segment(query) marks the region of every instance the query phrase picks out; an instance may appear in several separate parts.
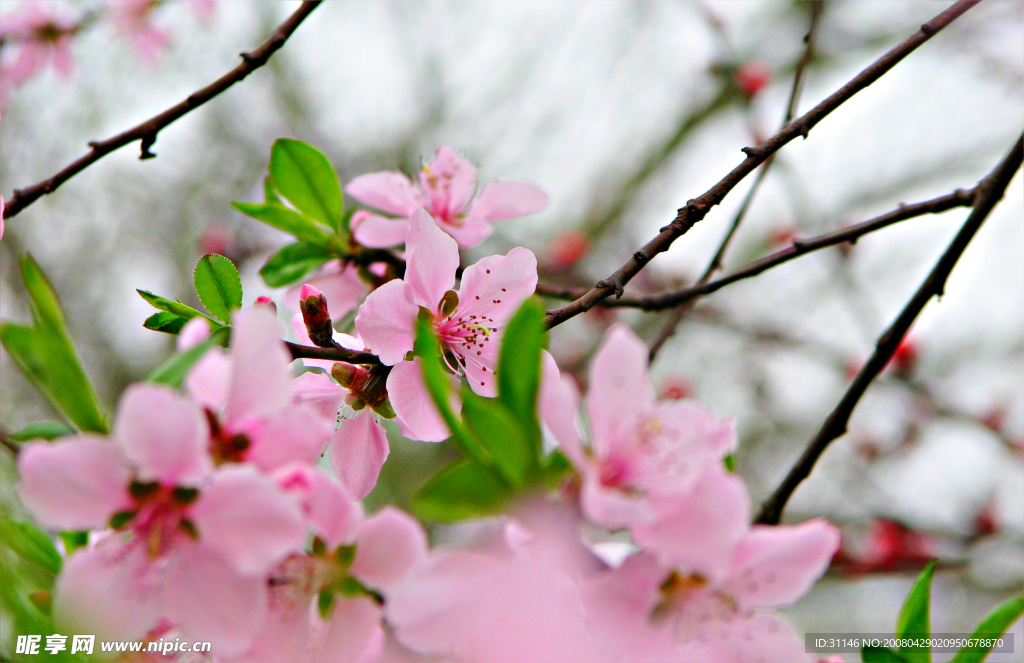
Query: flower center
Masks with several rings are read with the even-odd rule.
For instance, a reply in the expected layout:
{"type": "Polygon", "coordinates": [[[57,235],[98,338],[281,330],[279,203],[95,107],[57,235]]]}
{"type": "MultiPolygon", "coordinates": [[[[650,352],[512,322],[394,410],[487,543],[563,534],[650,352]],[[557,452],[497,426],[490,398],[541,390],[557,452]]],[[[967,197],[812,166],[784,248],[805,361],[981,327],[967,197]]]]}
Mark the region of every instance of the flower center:
{"type": "Polygon", "coordinates": [[[157,558],[163,555],[173,543],[177,539],[184,535],[194,538],[198,536],[195,526],[187,517],[188,508],[198,498],[198,490],[194,488],[162,485],[156,482],[147,483],[133,481],[128,488],[135,508],[120,512],[112,516],[110,524],[114,529],[128,531],[133,534],[135,541],[144,544],[147,554],[152,558],[157,558]]]}

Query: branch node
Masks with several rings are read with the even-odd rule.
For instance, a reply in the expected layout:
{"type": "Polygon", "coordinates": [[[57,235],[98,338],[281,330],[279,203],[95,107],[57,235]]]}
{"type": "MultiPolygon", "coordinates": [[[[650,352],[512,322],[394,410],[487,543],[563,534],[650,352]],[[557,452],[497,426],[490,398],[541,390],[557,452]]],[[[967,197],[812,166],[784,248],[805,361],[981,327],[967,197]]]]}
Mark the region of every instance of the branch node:
{"type": "Polygon", "coordinates": [[[98,141],[92,140],[87,142],[87,146],[93,150],[97,150],[101,148],[102,144],[101,141],[98,141]]]}
{"type": "Polygon", "coordinates": [[[248,52],[240,52],[239,57],[247,64],[253,64],[256,60],[256,58],[248,52]]]}
{"type": "Polygon", "coordinates": [[[921,32],[930,37],[937,33],[936,29],[928,23],[924,23],[926,24],[922,24],[920,28],[921,32]]]}
{"type": "Polygon", "coordinates": [[[156,142],[157,134],[154,132],[143,137],[141,143],[141,152],[139,158],[141,160],[146,160],[154,158],[158,155],[150,150],[156,142]]]}
{"type": "Polygon", "coordinates": [[[642,250],[638,250],[633,254],[633,258],[639,262],[643,263],[648,262],[649,258],[646,253],[642,250]]]}
{"type": "Polygon", "coordinates": [[[753,147],[744,147],[740,150],[749,158],[759,158],[763,155],[763,150],[758,146],[753,147]]]}
{"type": "Polygon", "coordinates": [[[625,288],[615,280],[610,281],[605,279],[603,279],[595,284],[595,288],[602,289],[612,289],[614,292],[617,299],[623,295],[625,288]]]}

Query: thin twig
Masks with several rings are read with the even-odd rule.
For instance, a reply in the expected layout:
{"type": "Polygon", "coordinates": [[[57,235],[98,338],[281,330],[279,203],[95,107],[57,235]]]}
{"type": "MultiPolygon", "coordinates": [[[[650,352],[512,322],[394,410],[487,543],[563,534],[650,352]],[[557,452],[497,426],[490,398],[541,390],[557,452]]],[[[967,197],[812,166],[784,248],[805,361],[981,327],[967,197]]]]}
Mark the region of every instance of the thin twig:
{"type": "Polygon", "coordinates": [[[747,158],[708,191],[678,210],[677,217],[614,273],[609,277],[600,281],[583,296],[567,305],[548,313],[546,320],[548,327],[553,327],[587,310],[613,294],[621,298],[625,285],[659,253],[666,251],[676,239],[684,234],[697,223],[743,179],[768,158],[797,136],[806,137],[814,126],[857,93],[876,81],[904,58],[981,0],[959,0],[924,25],[905,41],[882,56],[830,96],[759,146],[743,148],[747,158]]]}
{"type": "Polygon", "coordinates": [[[293,359],[307,358],[345,362],[353,364],[374,365],[382,364],[377,356],[368,352],[351,350],[344,348],[326,348],[307,346],[289,342],[284,342],[293,359]]]}
{"type": "MultiPolygon", "coordinates": [[[[744,219],[752,203],[774,160],[774,155],[767,159],[761,167],[754,182],[748,191],[725,235],[697,283],[704,284],[722,267],[725,255],[737,230],[744,219]]],[[[805,47],[796,67],[788,101],[780,129],[784,128],[794,117],[803,87],[804,73],[813,56],[814,48],[814,38],[823,6],[823,0],[813,0],[810,4],[810,22],[808,30],[803,39],[805,47]]],[[[651,345],[649,351],[649,361],[653,362],[664,343],[673,336],[678,325],[696,302],[692,301],[675,309],[669,315],[651,345]]]]}
{"type": "Polygon", "coordinates": [[[312,11],[320,4],[320,0],[307,0],[287,19],[283,22],[267,40],[253,51],[240,54],[242,62],[229,72],[211,84],[189,95],[186,99],[161,113],[126,131],[107,139],[89,142],[90,151],[51,177],[30,186],[15,190],[4,210],[4,219],[12,218],[43,195],[51,193],[68,180],[108,154],[135,141],[141,141],[140,159],[150,159],[157,155],[151,151],[159,132],[186,114],[199,107],[247,77],[250,73],[263,66],[274,53],[281,48],[290,36],[312,11]]]}
{"type": "MultiPolygon", "coordinates": [[[[735,282],[756,276],[767,270],[812,252],[844,243],[854,243],[862,236],[902,221],[928,214],[938,214],[955,208],[972,206],[977,191],[976,187],[971,189],[958,189],[951,193],[934,199],[912,204],[901,204],[897,209],[875,218],[834,231],[810,238],[794,240],[791,246],[754,261],[719,279],[703,284],[697,284],[674,290],[648,295],[625,295],[618,299],[601,301],[600,306],[612,308],[638,308],[649,311],[664,310],[714,292],[735,282]]],[[[566,288],[538,284],[536,293],[558,299],[576,299],[584,295],[586,291],[580,288],[566,288]]]]}
{"type": "Polygon", "coordinates": [[[836,407],[828,416],[821,428],[779,486],[763,504],[755,522],[766,524],[777,524],[788,500],[797,487],[810,473],[819,458],[831,442],[846,433],[850,416],[867,388],[891,360],[898,346],[919,314],[931,298],[942,296],[949,275],[970,241],[1000,199],[1024,160],[1024,133],[1008,154],[991,173],[979,183],[977,197],[972,211],[959,231],[926,278],[892,324],[879,338],[872,356],[861,369],[836,407]]]}

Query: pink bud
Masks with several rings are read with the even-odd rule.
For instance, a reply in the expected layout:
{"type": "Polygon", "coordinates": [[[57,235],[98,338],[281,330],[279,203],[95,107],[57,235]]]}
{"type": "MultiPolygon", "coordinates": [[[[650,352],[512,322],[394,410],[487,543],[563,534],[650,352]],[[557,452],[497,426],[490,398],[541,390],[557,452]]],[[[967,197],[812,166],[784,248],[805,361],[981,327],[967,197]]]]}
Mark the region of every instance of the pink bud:
{"type": "Polygon", "coordinates": [[[744,95],[749,99],[756,95],[771,79],[772,71],[771,67],[767,64],[761,61],[751,60],[741,65],[737,70],[735,76],[735,80],[736,84],[744,95]]]}
{"type": "Polygon", "coordinates": [[[919,351],[916,344],[910,338],[904,338],[895,351],[890,363],[894,365],[896,372],[903,377],[907,377],[911,374],[915,367],[918,359],[919,351]]]}
{"type": "Polygon", "coordinates": [[[310,297],[314,297],[319,298],[323,293],[316,287],[309,284],[304,284],[300,291],[300,300],[304,300],[310,297]]]}
{"type": "Polygon", "coordinates": [[[590,249],[590,243],[588,235],[581,231],[569,231],[558,235],[554,238],[549,247],[549,259],[554,267],[567,267],[574,264],[586,256],[590,249]]]}

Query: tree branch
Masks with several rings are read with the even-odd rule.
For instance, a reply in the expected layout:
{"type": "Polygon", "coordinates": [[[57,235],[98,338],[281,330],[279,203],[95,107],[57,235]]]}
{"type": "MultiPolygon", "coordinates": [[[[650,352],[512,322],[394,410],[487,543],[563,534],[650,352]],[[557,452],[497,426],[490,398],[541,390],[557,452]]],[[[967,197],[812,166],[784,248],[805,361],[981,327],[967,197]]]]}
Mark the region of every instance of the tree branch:
{"type": "Polygon", "coordinates": [[[293,359],[308,358],[345,362],[353,364],[374,365],[382,364],[377,356],[368,352],[351,350],[343,348],[325,348],[301,345],[284,341],[293,359]]]}
{"type": "Polygon", "coordinates": [[[871,382],[878,376],[892,358],[897,348],[918,315],[930,299],[942,295],[949,275],[970,241],[1000,199],[1024,160],[1024,133],[1009,153],[990,174],[979,183],[974,208],[957,234],[921,285],[889,328],[879,337],[873,354],[857,375],[835,409],[829,415],[816,435],[779,486],[764,503],[755,522],[766,524],[777,524],[788,500],[797,487],[810,473],[816,462],[831,442],[846,433],[850,416],[871,382]]]}
{"type": "MultiPolygon", "coordinates": [[[[862,236],[902,221],[928,214],[942,213],[956,207],[972,207],[978,188],[958,189],[949,194],[930,200],[912,204],[901,204],[896,210],[858,224],[807,239],[794,240],[791,246],[754,261],[726,276],[703,284],[699,283],[675,290],[649,295],[625,295],[618,299],[602,301],[599,305],[611,308],[638,308],[649,311],[664,310],[714,292],[735,282],[756,276],[767,270],[809,253],[847,242],[854,243],[862,236]]],[[[538,284],[537,294],[560,299],[575,299],[586,293],[583,289],[564,288],[538,284]]]]}
{"type": "MultiPolygon", "coordinates": [[[[804,73],[814,53],[814,38],[823,6],[823,0],[811,0],[810,5],[810,21],[808,30],[803,39],[805,48],[795,68],[792,86],[780,130],[790,122],[795,114],[803,87],[804,73]]],[[[718,248],[697,283],[704,284],[722,267],[725,255],[733,238],[751,205],[774,160],[774,156],[768,158],[761,167],[756,179],[748,191],[718,248]]],[[[653,362],[662,346],[675,332],[678,325],[694,304],[692,302],[677,307],[669,315],[651,345],[649,351],[649,361],[653,362]]]]}
{"type": "Polygon", "coordinates": [[[703,219],[713,206],[718,205],[740,181],[782,147],[797,136],[807,137],[810,130],[830,113],[886,73],[904,58],[981,0],[959,0],[924,25],[905,41],[882,56],[830,96],[766,141],[755,147],[742,148],[747,158],[708,191],[678,210],[677,217],[614,273],[609,277],[600,281],[583,296],[567,305],[548,313],[546,321],[549,329],[591,308],[614,293],[617,297],[621,297],[625,285],[659,253],[666,251],[674,241],[703,219]]]}
{"type": "Polygon", "coordinates": [[[313,10],[320,4],[320,0],[307,0],[287,19],[283,22],[267,40],[253,51],[241,53],[242,62],[229,72],[211,84],[191,94],[183,101],[131,129],[107,139],[89,142],[90,151],[51,177],[30,186],[15,190],[4,209],[4,219],[12,218],[43,195],[51,193],[68,180],[108,154],[135,141],[141,141],[141,160],[153,158],[157,155],[151,151],[159,132],[183,116],[214,98],[264,65],[275,52],[280,49],[291,35],[313,10]]]}

